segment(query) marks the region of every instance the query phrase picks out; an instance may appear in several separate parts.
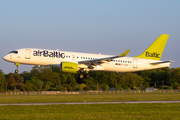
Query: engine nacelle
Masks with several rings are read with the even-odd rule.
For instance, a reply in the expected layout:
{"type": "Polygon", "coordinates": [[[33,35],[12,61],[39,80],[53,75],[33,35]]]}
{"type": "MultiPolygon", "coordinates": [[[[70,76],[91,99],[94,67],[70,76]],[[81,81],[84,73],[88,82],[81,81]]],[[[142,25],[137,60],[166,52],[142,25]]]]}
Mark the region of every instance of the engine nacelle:
{"type": "Polygon", "coordinates": [[[60,67],[60,71],[65,72],[67,72],[76,73],[78,69],[78,64],[76,63],[64,61],[62,63],[61,61],[60,67]]]}
{"type": "Polygon", "coordinates": [[[60,73],[60,67],[51,67],[51,71],[54,72],[60,73]]]}
{"type": "Polygon", "coordinates": [[[51,67],[51,71],[54,72],[61,72],[59,71],[65,72],[76,73],[78,69],[78,64],[76,63],[64,61],[62,63],[61,61],[59,68],[57,64],[56,67],[51,67]]]}

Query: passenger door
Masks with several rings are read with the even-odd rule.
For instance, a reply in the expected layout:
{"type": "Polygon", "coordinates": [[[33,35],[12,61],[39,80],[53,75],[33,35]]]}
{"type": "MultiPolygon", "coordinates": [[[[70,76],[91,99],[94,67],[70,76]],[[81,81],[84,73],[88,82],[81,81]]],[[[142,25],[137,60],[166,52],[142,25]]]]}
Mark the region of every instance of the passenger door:
{"type": "Polygon", "coordinates": [[[29,49],[25,49],[25,59],[30,59],[31,55],[31,50],[29,49]]]}

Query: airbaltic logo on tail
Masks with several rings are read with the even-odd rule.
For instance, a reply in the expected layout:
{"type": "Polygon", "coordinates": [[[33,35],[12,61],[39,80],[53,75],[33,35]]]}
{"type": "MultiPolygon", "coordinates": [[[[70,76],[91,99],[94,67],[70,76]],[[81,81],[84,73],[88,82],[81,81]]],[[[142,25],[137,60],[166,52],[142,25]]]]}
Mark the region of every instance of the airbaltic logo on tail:
{"type": "Polygon", "coordinates": [[[161,54],[155,53],[156,52],[151,53],[147,51],[146,52],[146,57],[149,57],[160,58],[159,55],[161,54]]]}
{"type": "Polygon", "coordinates": [[[33,52],[33,56],[42,56],[43,55],[45,57],[52,57],[61,58],[65,58],[65,53],[63,53],[56,51],[52,51],[54,52],[45,50],[42,51],[38,50],[34,50],[33,52]]]}

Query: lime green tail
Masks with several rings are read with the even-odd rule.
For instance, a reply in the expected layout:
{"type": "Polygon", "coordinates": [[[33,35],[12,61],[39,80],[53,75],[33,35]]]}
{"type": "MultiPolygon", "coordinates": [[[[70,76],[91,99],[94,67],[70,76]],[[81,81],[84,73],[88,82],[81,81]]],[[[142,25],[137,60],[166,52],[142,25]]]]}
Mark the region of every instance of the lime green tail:
{"type": "Polygon", "coordinates": [[[169,36],[168,34],[163,34],[161,35],[147,48],[141,55],[137,56],[134,57],[136,58],[148,59],[155,60],[160,60],[162,54],[167,41],[169,36]]]}

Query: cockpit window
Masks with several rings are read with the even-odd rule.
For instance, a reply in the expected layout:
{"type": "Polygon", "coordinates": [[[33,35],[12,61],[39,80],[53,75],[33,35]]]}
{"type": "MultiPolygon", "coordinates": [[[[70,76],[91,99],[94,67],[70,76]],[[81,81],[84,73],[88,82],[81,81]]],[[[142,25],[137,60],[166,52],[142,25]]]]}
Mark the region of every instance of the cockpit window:
{"type": "Polygon", "coordinates": [[[18,51],[10,51],[12,52],[8,52],[11,53],[18,54],[18,51]]]}

